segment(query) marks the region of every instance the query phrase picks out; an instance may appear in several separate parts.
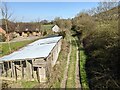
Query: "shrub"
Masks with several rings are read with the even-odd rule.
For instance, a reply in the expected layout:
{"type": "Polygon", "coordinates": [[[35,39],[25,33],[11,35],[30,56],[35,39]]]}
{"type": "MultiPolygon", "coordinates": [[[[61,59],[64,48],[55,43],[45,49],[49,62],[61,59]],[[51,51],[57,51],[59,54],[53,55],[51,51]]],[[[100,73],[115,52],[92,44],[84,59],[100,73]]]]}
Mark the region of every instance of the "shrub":
{"type": "Polygon", "coordinates": [[[4,34],[0,34],[0,42],[2,42],[6,41],[6,38],[4,34]]]}
{"type": "Polygon", "coordinates": [[[118,68],[120,68],[120,61],[117,59],[119,58],[120,46],[118,45],[118,41],[120,41],[118,34],[118,30],[117,28],[113,28],[112,25],[108,27],[106,27],[98,28],[98,29],[94,31],[95,32],[83,39],[83,44],[86,51],[89,57],[89,60],[87,60],[87,65],[86,63],[89,78],[90,80],[90,85],[92,89],[98,88],[99,87],[103,88],[104,87],[110,87],[115,88],[113,87],[118,87],[117,84],[119,85],[120,75],[119,77],[120,72],[118,68]],[[113,80],[114,78],[114,82],[113,80]]]}
{"type": "Polygon", "coordinates": [[[44,37],[47,33],[45,30],[43,33],[43,35],[44,37]]]}
{"type": "Polygon", "coordinates": [[[61,31],[57,33],[59,34],[57,35],[63,36],[63,39],[66,35],[65,31],[61,31]]]}

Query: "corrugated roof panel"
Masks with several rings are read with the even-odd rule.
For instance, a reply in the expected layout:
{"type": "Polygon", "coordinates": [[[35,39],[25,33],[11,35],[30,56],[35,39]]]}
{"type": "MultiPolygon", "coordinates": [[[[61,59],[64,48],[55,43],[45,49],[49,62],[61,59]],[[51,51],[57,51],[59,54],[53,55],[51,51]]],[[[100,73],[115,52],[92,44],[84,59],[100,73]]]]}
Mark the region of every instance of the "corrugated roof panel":
{"type": "Polygon", "coordinates": [[[9,55],[3,56],[5,57],[0,58],[0,60],[5,61],[13,60],[28,59],[29,58],[30,59],[35,58],[39,58],[44,57],[44,58],[48,56],[51,51],[56,44],[62,37],[63,36],[57,36],[59,37],[54,37],[41,39],[36,41],[32,43],[27,45],[27,46],[22,48],[17,51],[14,52],[9,55]]]}

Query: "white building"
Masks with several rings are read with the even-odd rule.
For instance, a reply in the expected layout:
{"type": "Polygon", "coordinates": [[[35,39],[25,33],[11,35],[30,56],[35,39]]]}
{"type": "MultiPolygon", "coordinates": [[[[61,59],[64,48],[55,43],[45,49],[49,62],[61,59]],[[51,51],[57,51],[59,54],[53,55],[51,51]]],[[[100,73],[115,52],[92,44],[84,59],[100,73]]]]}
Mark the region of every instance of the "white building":
{"type": "Polygon", "coordinates": [[[56,25],[54,25],[52,29],[53,32],[60,32],[60,28],[56,25]]]}

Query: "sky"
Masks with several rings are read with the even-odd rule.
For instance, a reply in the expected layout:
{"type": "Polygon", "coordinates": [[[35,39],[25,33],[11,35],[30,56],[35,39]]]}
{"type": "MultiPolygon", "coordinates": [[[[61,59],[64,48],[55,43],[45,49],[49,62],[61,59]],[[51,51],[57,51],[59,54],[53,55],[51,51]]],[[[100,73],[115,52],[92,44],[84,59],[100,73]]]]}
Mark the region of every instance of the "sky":
{"type": "Polygon", "coordinates": [[[97,6],[99,4],[96,2],[9,2],[7,3],[9,10],[9,11],[13,13],[13,15],[12,19],[16,19],[14,20],[19,21],[29,22],[37,20],[39,18],[41,20],[45,20],[43,19],[50,20],[48,21],[54,20],[55,17],[68,18],[72,18],[80,12],[84,10],[88,10],[89,9],[97,6]]]}

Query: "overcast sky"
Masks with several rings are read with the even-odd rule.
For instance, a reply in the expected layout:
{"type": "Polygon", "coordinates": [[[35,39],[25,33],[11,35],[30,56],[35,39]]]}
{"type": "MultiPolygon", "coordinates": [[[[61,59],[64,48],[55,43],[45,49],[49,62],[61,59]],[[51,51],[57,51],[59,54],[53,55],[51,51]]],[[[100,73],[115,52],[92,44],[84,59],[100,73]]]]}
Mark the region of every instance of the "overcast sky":
{"type": "Polygon", "coordinates": [[[13,16],[16,20],[17,21],[23,21],[27,22],[37,20],[35,19],[40,18],[41,20],[45,19],[48,20],[52,20],[56,17],[67,18],[71,18],[73,17],[81,11],[83,10],[92,8],[97,6],[99,4],[96,2],[9,2],[8,4],[7,2],[8,8],[9,6],[11,12],[13,12],[13,16]]]}

